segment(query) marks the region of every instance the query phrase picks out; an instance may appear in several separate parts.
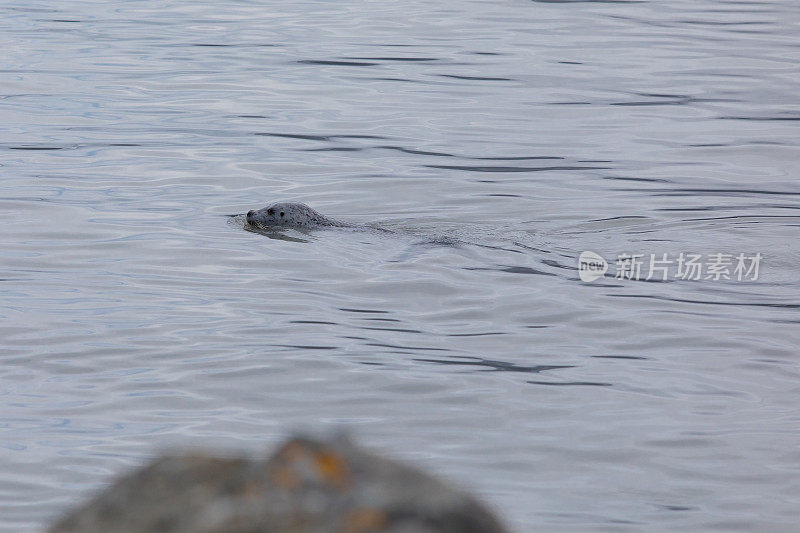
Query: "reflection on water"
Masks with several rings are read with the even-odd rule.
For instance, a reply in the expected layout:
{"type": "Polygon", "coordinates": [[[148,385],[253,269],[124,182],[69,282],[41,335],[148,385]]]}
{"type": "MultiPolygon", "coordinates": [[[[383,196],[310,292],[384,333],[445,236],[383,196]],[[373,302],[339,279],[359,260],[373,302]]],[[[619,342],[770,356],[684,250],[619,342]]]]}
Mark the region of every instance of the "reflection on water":
{"type": "Polygon", "coordinates": [[[694,529],[789,530],[797,518],[790,495],[796,483],[796,417],[799,206],[796,32],[800,10],[786,2],[470,2],[438,4],[337,2],[168,4],[55,2],[46,5],[12,2],[3,7],[0,166],[1,355],[0,530],[34,530],[64,508],[163,446],[194,444],[261,450],[293,429],[349,425],[365,442],[438,471],[470,487],[493,503],[517,530],[694,529]],[[625,280],[612,274],[587,284],[578,278],[577,256],[588,249],[613,263],[622,254],[763,254],[758,280],[625,280]],[[360,227],[252,232],[240,214],[278,200],[296,200],[360,227]]]}

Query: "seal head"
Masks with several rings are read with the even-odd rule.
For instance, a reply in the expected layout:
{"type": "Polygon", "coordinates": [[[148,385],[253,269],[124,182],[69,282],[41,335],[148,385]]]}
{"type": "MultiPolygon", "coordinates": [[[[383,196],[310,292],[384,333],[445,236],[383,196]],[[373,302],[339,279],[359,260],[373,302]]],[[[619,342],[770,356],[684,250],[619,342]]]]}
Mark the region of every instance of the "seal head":
{"type": "Polygon", "coordinates": [[[273,204],[258,210],[252,210],[247,213],[246,218],[248,224],[258,227],[280,226],[286,227],[340,226],[342,224],[326,217],[317,212],[305,204],[301,203],[287,202],[283,202],[273,204]]]}

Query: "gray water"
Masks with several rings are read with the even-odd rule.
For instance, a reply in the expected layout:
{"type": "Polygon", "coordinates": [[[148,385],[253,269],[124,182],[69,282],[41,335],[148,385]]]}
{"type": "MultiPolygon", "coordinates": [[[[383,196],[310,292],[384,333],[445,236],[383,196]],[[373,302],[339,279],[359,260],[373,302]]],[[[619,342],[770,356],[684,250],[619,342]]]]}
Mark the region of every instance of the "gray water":
{"type": "Polygon", "coordinates": [[[798,227],[800,138],[800,4],[788,1],[701,1],[641,2],[503,1],[62,2],[1,1],[0,62],[0,529],[11,532],[34,530],[165,447],[198,445],[262,453],[296,429],[323,431],[346,425],[363,443],[453,480],[488,501],[516,531],[792,531],[796,527],[800,478],[798,227]],[[616,278],[615,261],[622,254],[762,255],[757,279],[616,278]],[[299,200],[332,217],[389,229],[254,233],[236,216],[276,200],[299,200]],[[610,262],[605,277],[590,283],[579,280],[578,255],[588,249],[610,262]]]}

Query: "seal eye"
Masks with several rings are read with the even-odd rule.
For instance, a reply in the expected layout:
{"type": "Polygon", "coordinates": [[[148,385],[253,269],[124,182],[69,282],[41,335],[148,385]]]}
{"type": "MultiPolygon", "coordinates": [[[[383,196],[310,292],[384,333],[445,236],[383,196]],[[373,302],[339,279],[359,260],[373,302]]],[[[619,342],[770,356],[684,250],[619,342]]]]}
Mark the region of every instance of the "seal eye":
{"type": "Polygon", "coordinates": [[[270,215],[274,215],[274,209],[270,208],[268,209],[267,210],[267,214],[270,215]]]}
{"type": "Polygon", "coordinates": [[[282,217],[284,217],[285,213],[283,212],[281,212],[280,215],[282,217]]]}

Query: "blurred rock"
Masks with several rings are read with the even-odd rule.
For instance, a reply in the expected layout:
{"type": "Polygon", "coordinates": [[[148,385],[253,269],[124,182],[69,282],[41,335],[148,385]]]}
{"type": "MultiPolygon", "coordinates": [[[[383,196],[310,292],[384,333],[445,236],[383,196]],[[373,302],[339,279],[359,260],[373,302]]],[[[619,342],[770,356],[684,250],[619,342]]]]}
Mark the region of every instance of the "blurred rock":
{"type": "Polygon", "coordinates": [[[189,533],[359,533],[376,532],[399,533],[498,533],[506,531],[498,520],[481,504],[469,496],[416,469],[366,451],[354,445],[349,439],[338,437],[322,440],[295,438],[286,443],[270,459],[228,458],[198,453],[165,456],[122,478],[87,504],[70,513],[49,530],[53,533],[189,533]]]}

